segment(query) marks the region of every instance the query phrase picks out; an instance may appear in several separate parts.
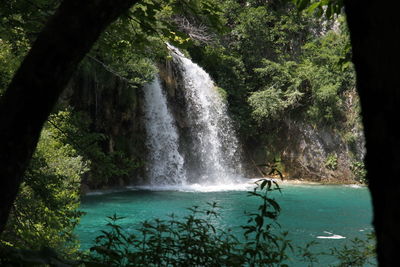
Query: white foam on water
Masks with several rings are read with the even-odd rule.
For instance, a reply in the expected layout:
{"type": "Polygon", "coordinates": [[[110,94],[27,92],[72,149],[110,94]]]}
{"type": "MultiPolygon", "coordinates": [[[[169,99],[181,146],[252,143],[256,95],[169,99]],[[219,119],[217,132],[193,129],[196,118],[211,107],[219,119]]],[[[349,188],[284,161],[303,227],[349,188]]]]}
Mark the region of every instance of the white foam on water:
{"type": "Polygon", "coordinates": [[[347,184],[349,185],[344,185],[345,187],[356,188],[365,188],[365,185],[355,184],[347,184]]]}
{"type": "Polygon", "coordinates": [[[151,185],[131,186],[127,189],[134,190],[138,190],[161,191],[168,191],[191,192],[212,192],[235,191],[247,191],[252,190],[255,186],[254,181],[259,179],[236,178],[241,180],[238,182],[233,183],[217,184],[199,184],[199,183],[180,185],[151,185]]]}
{"type": "MultiPolygon", "coordinates": [[[[124,187],[120,187],[115,189],[111,189],[92,191],[85,193],[86,196],[92,196],[103,195],[121,192],[146,190],[149,191],[167,191],[190,192],[212,192],[235,191],[252,191],[256,187],[256,183],[262,178],[251,178],[235,177],[235,183],[203,184],[198,183],[188,184],[175,184],[167,185],[163,184],[157,185],[152,184],[146,185],[133,185],[124,187]]],[[[269,179],[273,181],[275,179],[269,179]]]]}
{"type": "Polygon", "coordinates": [[[99,190],[86,192],[84,195],[89,196],[105,195],[108,194],[117,193],[127,191],[127,187],[117,187],[119,188],[107,189],[99,190]]]}
{"type": "Polygon", "coordinates": [[[318,236],[315,238],[322,239],[345,239],[346,237],[339,235],[334,234],[326,231],[323,232],[330,235],[331,236],[318,236]]]}

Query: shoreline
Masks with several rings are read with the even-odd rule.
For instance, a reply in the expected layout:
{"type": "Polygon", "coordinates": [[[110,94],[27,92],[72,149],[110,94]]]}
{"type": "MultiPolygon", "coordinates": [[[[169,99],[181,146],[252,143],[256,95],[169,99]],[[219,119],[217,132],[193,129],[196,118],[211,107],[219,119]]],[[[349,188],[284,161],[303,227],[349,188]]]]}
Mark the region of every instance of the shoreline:
{"type": "MultiPolygon", "coordinates": [[[[312,181],[305,179],[283,179],[272,177],[260,177],[258,178],[246,178],[248,186],[249,186],[259,180],[264,179],[269,179],[275,181],[280,187],[286,185],[294,185],[292,186],[300,185],[316,185],[314,186],[323,185],[359,187],[366,187],[368,185],[354,182],[353,183],[349,182],[320,182],[312,181]]],[[[234,191],[238,191],[245,190],[243,186],[245,184],[237,184],[237,189],[235,189],[235,185],[226,185],[226,188],[222,185],[207,185],[203,186],[203,190],[196,190],[196,187],[202,187],[201,185],[195,184],[188,184],[190,185],[174,186],[154,186],[154,191],[182,191],[191,192],[234,191]],[[221,189],[217,190],[210,189],[208,191],[207,188],[212,188],[213,186],[222,187],[221,189]]],[[[91,189],[85,186],[85,190],[81,190],[81,196],[90,196],[129,191],[152,190],[152,187],[145,185],[128,185],[124,186],[112,186],[105,188],[95,189],[91,189]]]]}
{"type": "Polygon", "coordinates": [[[316,185],[351,185],[364,186],[366,187],[368,185],[361,183],[359,183],[355,181],[316,181],[304,179],[285,179],[283,180],[279,178],[271,178],[278,182],[278,184],[293,184],[316,185]]]}

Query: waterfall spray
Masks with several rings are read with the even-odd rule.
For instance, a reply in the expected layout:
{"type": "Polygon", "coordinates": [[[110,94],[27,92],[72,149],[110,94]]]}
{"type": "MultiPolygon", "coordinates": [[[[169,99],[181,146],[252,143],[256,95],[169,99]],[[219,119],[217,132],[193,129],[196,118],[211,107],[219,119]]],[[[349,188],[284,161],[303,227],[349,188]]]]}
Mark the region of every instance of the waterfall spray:
{"type": "Polygon", "coordinates": [[[169,45],[175,64],[177,64],[180,70],[184,88],[184,94],[186,101],[186,112],[190,126],[190,134],[192,138],[192,154],[197,154],[198,166],[198,171],[194,173],[197,177],[194,180],[200,183],[214,184],[229,183],[235,183],[242,174],[241,160],[239,144],[229,116],[227,114],[227,106],[210,77],[203,69],[184,56],[180,51],[169,45]]]}
{"type": "Polygon", "coordinates": [[[187,126],[184,130],[187,137],[181,140],[174,118],[168,108],[167,99],[162,89],[158,78],[152,83],[145,87],[145,113],[147,137],[147,145],[149,149],[148,164],[148,175],[152,185],[182,185],[187,183],[204,185],[235,184],[243,177],[242,172],[239,144],[230,119],[227,114],[227,106],[210,77],[203,69],[184,56],[178,49],[168,45],[173,58],[173,64],[179,69],[185,105],[184,115],[187,126]]]}
{"type": "Polygon", "coordinates": [[[181,185],[186,183],[186,175],[183,167],[184,161],[178,149],[178,134],[173,117],[168,109],[166,97],[162,90],[158,76],[153,82],[144,87],[144,102],[145,124],[147,136],[147,140],[146,144],[149,149],[147,161],[147,173],[150,179],[151,185],[181,185]]]}

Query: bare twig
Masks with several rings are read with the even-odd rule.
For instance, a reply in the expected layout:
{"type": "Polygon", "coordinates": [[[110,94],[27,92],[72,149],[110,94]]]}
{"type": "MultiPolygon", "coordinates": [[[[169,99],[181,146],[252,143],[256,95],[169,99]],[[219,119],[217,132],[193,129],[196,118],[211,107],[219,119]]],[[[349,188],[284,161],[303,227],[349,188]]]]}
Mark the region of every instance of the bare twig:
{"type": "Polygon", "coordinates": [[[87,57],[98,63],[106,70],[112,74],[116,76],[122,80],[128,83],[129,84],[134,84],[133,82],[119,74],[119,73],[103,62],[96,58],[90,55],[86,55],[86,57],[87,57]]]}
{"type": "Polygon", "coordinates": [[[215,39],[215,35],[210,33],[207,26],[202,23],[198,24],[194,22],[189,20],[188,18],[180,16],[175,16],[172,20],[176,23],[179,30],[187,34],[191,39],[196,40],[202,43],[208,44],[213,43],[215,39]]]}

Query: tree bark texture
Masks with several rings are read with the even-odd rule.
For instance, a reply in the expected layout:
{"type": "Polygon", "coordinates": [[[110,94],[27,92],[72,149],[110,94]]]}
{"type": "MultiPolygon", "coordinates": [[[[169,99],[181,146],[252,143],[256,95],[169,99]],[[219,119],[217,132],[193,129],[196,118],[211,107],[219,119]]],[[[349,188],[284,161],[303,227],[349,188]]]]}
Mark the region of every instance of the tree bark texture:
{"type": "Polygon", "coordinates": [[[400,248],[400,181],[399,177],[400,169],[400,73],[399,65],[400,61],[400,15],[397,8],[388,1],[347,0],[345,6],[350,32],[353,51],[353,61],[355,65],[357,77],[357,86],[361,102],[363,121],[364,125],[367,151],[366,158],[367,175],[371,194],[374,214],[373,221],[377,237],[377,249],[379,266],[399,266],[399,258],[398,248],[400,248]]]}
{"type": "Polygon", "coordinates": [[[15,75],[0,103],[0,234],[4,229],[11,207],[15,199],[25,171],[36,146],[43,125],[79,63],[106,27],[120,15],[139,0],[65,0],[40,34],[15,75]]]}

